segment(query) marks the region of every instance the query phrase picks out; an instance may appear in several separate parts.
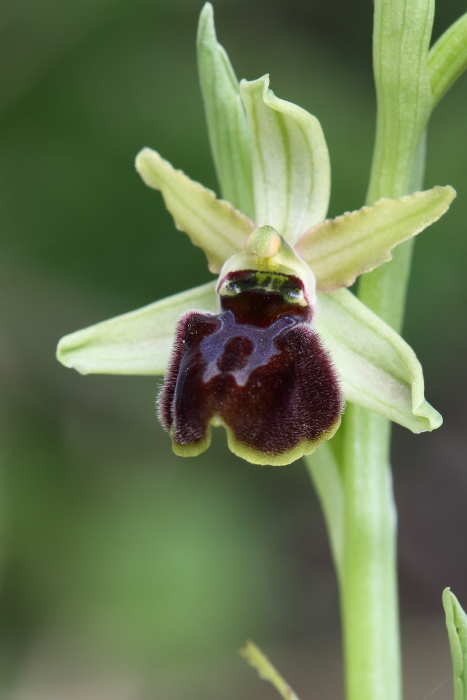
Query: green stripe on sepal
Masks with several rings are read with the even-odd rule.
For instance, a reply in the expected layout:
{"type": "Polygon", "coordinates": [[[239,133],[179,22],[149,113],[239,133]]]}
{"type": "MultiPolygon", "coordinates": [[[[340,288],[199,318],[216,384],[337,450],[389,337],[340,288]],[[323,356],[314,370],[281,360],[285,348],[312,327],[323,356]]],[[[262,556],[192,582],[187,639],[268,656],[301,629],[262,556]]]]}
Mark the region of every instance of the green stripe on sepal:
{"type": "Polygon", "coordinates": [[[303,232],[325,218],[328,207],[330,191],[330,167],[329,156],[325,140],[319,121],[305,110],[291,103],[277,98],[269,88],[269,78],[267,75],[255,81],[241,81],[240,88],[250,126],[253,163],[253,178],[257,226],[269,225],[275,228],[289,243],[293,244],[303,232]]]}
{"type": "Polygon", "coordinates": [[[453,668],[454,700],[467,700],[467,616],[454,595],[447,587],[443,592],[442,600],[444,608],[453,668]]]}
{"type": "Polygon", "coordinates": [[[422,368],[410,346],[393,330],[349,291],[342,289],[330,294],[318,294],[318,312],[316,327],[324,343],[329,349],[342,383],[345,399],[376,412],[416,433],[433,430],[442,424],[442,416],[424,399],[424,384],[422,368]]]}
{"type": "Polygon", "coordinates": [[[207,122],[210,145],[223,198],[229,201],[248,216],[254,219],[254,212],[251,157],[249,132],[245,112],[239,91],[238,81],[226,52],[222,46],[217,42],[212,5],[206,2],[201,13],[198,26],[197,45],[198,67],[201,87],[207,122]]]}

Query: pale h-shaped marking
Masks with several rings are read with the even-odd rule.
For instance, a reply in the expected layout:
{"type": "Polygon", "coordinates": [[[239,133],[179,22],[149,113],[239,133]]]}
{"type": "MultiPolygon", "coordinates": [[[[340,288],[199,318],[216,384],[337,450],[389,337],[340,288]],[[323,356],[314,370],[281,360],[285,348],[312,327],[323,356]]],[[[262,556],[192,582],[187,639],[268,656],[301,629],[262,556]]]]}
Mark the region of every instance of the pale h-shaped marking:
{"type": "Polygon", "coordinates": [[[203,376],[203,383],[222,373],[217,364],[223,353],[228,342],[234,338],[246,338],[251,341],[253,348],[244,367],[238,370],[229,370],[238,386],[245,386],[252,371],[261,366],[266,365],[271,357],[280,352],[275,345],[274,340],[284,331],[298,322],[287,316],[279,318],[270,325],[262,328],[251,325],[237,323],[234,314],[231,310],[227,310],[217,316],[221,325],[215,332],[205,337],[200,344],[200,349],[203,359],[207,364],[203,376]]]}

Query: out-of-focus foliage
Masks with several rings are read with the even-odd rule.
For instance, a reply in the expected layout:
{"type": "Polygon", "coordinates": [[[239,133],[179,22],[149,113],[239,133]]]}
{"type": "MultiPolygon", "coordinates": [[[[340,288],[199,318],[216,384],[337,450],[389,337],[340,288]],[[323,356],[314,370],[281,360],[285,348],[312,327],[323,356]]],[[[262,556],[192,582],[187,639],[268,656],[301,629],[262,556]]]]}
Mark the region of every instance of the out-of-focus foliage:
{"type": "MultiPolygon", "coordinates": [[[[188,0],[16,0],[3,6],[0,27],[0,338],[1,593],[0,665],[5,697],[17,700],[74,697],[123,699],[247,697],[249,673],[234,656],[245,637],[254,637],[267,652],[272,644],[301,650],[336,628],[338,600],[321,517],[304,470],[299,464],[287,469],[255,468],[228,455],[220,433],[210,454],[191,460],[176,459],[155,417],[156,381],[150,378],[80,377],[54,362],[55,343],[63,334],[209,280],[202,255],[175,229],[159,195],[144,187],[133,169],[134,155],[145,145],[156,148],[173,163],[215,189],[195,64],[196,24],[201,5],[188,0]]],[[[445,416],[446,427],[432,435],[417,438],[400,435],[395,451],[396,489],[400,505],[401,576],[403,605],[421,614],[439,609],[439,634],[444,635],[439,592],[448,584],[461,594],[467,577],[462,534],[465,524],[465,375],[467,282],[465,277],[467,192],[467,83],[464,77],[440,105],[430,127],[426,186],[450,183],[460,195],[451,212],[417,243],[405,333],[425,364],[428,397],[445,416]]],[[[371,71],[371,3],[360,0],[327,2],[222,0],[215,6],[219,40],[227,47],[239,77],[254,78],[270,71],[272,89],[319,116],[330,148],[333,172],[331,215],[362,206],[373,141],[374,105],[371,71]]],[[[326,666],[310,659],[316,671],[296,682],[297,666],[280,664],[301,697],[311,695],[313,675],[326,666]]],[[[459,0],[437,3],[437,34],[465,9],[459,0]]],[[[433,689],[420,684],[419,697],[433,689]]]]}

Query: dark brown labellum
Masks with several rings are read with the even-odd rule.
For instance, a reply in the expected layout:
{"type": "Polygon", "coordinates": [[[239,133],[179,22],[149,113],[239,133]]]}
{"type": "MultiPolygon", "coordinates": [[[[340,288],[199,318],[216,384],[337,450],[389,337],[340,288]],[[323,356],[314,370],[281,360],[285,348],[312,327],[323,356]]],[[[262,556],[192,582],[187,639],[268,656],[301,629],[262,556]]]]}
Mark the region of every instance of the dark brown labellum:
{"type": "Polygon", "coordinates": [[[322,441],[330,437],[338,427],[342,410],[342,399],[339,384],[330,359],[317,334],[310,325],[311,311],[304,297],[300,281],[296,278],[282,279],[285,275],[264,275],[259,281],[255,271],[235,273],[220,285],[221,313],[216,315],[192,311],[184,315],[178,323],[171,362],[159,399],[159,412],[162,423],[172,436],[176,454],[197,455],[209,446],[211,424],[225,425],[231,450],[250,461],[265,464],[285,464],[313,451],[322,441]]]}

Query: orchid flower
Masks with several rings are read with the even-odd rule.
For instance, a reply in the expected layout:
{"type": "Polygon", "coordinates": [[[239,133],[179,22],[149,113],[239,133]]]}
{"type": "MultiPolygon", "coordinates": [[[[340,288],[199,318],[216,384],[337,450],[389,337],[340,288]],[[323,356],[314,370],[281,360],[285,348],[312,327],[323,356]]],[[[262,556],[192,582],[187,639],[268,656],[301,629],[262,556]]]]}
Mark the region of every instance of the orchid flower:
{"type": "Polygon", "coordinates": [[[326,142],[318,120],[300,107],[276,97],[269,88],[269,77],[238,83],[225,51],[216,41],[211,5],[206,5],[201,15],[198,42],[200,74],[215,165],[225,200],[173,167],[156,152],[146,147],[137,155],[136,168],[147,185],[160,191],[177,227],[205,252],[210,271],[219,279],[63,337],[58,346],[58,360],[82,373],[167,375],[158,400],[160,420],[171,435],[174,451],[181,455],[197,455],[209,446],[212,425],[224,425],[230,449],[238,456],[257,464],[286,464],[311,452],[337,431],[345,399],[370,409],[418,433],[439,427],[442,418],[425,400],[422,370],[413,351],[401,337],[346,289],[360,276],[391,259],[391,248],[421,231],[445,213],[456,193],[449,187],[439,187],[396,199],[381,199],[375,204],[326,221],[330,192],[330,166],[326,142]]]}

